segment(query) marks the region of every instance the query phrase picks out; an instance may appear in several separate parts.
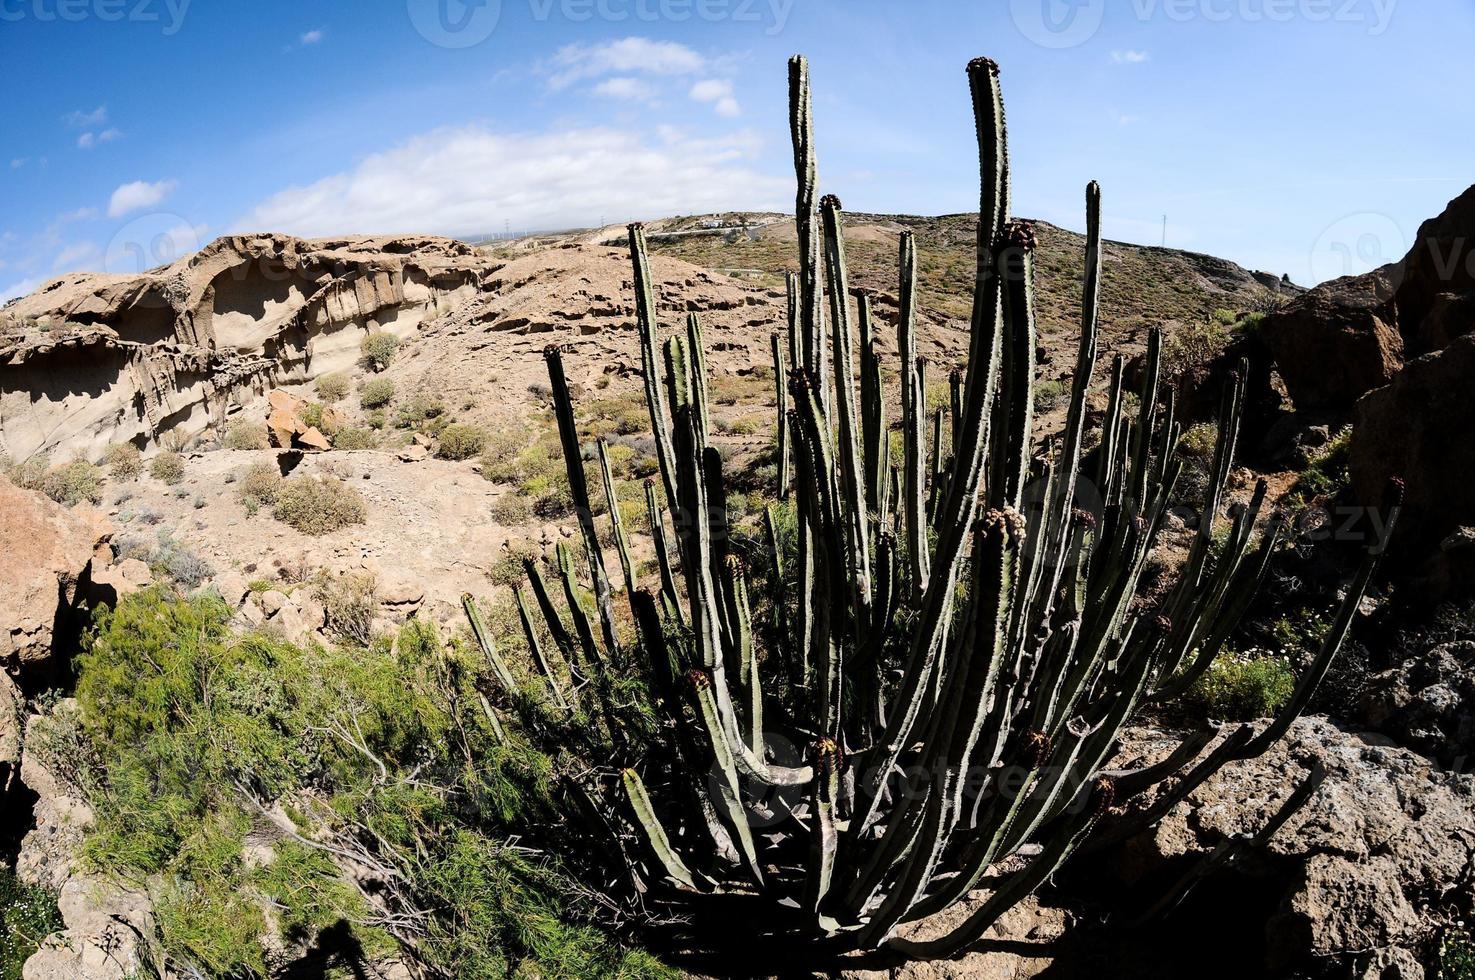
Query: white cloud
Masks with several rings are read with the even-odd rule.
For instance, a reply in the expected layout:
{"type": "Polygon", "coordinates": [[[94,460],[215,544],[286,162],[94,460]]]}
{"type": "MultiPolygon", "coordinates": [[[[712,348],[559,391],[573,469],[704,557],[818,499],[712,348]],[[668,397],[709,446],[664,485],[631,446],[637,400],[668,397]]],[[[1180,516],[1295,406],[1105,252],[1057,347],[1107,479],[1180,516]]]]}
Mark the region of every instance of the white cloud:
{"type": "Polygon", "coordinates": [[[639,72],[660,75],[691,74],[702,70],[706,63],[704,58],[694,50],[679,43],[654,41],[636,36],[597,45],[571,44],[559,49],[545,67],[550,73],[549,84],[552,89],[562,89],[580,80],[615,73],[639,72]]]}
{"type": "Polygon", "coordinates": [[[71,211],[65,212],[57,217],[57,223],[63,224],[68,223],[95,219],[100,216],[96,208],[90,207],[82,207],[71,211]]]}
{"type": "Polygon", "coordinates": [[[95,136],[91,131],[82,133],[78,138],[77,143],[78,148],[83,149],[90,149],[94,147],[96,140],[95,136]]]}
{"type": "Polygon", "coordinates": [[[299,37],[299,43],[304,46],[316,44],[323,40],[325,35],[325,31],[321,29],[314,29],[306,32],[299,37]]]}
{"type": "Polygon", "coordinates": [[[0,302],[5,302],[11,299],[28,295],[33,292],[40,284],[40,280],[32,278],[18,281],[0,289],[0,302]]]}
{"type": "Polygon", "coordinates": [[[60,252],[52,263],[52,272],[61,273],[90,269],[96,266],[101,258],[101,252],[95,244],[90,242],[70,244],[60,252]]]}
{"type": "Polygon", "coordinates": [[[656,91],[650,84],[639,79],[621,76],[607,79],[594,86],[593,93],[598,96],[622,100],[648,100],[654,97],[656,91]]]}
{"type": "Polygon", "coordinates": [[[689,94],[692,99],[699,102],[712,103],[716,112],[723,117],[734,117],[741,114],[741,108],[734,96],[732,82],[727,80],[711,79],[700,81],[693,85],[689,94]]]}
{"type": "Polygon", "coordinates": [[[11,169],[19,169],[25,166],[28,161],[28,158],[13,158],[10,162],[11,169]]]}
{"type": "Polygon", "coordinates": [[[122,132],[114,128],[109,128],[99,133],[85,132],[78,137],[77,146],[82,149],[90,149],[100,143],[110,142],[122,136],[122,132]]]}
{"type": "Polygon", "coordinates": [[[64,120],[68,126],[81,129],[95,127],[106,123],[108,118],[108,108],[104,105],[90,111],[73,111],[65,116],[64,120]]]}
{"type": "Polygon", "coordinates": [[[1147,62],[1150,56],[1148,52],[1130,49],[1125,50],[1116,50],[1112,51],[1111,56],[1114,63],[1121,64],[1139,64],[1147,62]]]}
{"type": "Polygon", "coordinates": [[[238,230],[275,231],[311,236],[352,233],[433,232],[466,236],[502,228],[507,221],[519,228],[550,229],[593,225],[601,214],[620,219],[735,209],[781,209],[791,190],[789,181],[756,171],[751,164],[761,142],[748,132],[697,140],[667,129],[655,141],[627,131],[595,128],[533,134],[505,134],[474,126],[434,130],[366,159],[353,169],[306,186],[285,189],[256,207],[237,224],[238,230]]]}
{"type": "Polygon", "coordinates": [[[1132,115],[1126,114],[1116,110],[1110,110],[1109,114],[1113,120],[1119,125],[1124,126],[1132,125],[1138,121],[1139,117],[1132,115]]]}
{"type": "Polygon", "coordinates": [[[136,181],[122,185],[115,190],[111,197],[108,210],[108,217],[117,218],[137,210],[158,204],[176,188],[177,182],[173,180],[162,180],[157,182],[136,181]]]}

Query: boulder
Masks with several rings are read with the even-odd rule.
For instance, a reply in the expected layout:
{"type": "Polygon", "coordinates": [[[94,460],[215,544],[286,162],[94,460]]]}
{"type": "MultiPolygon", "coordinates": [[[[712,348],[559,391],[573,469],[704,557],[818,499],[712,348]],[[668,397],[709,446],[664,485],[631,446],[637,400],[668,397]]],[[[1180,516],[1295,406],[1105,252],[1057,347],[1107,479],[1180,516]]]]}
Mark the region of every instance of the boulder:
{"type": "Polygon", "coordinates": [[[322,604],[305,589],[294,592],[285,602],[272,622],[283,638],[289,642],[301,646],[318,637],[318,632],[325,626],[326,612],[322,604]]]}
{"type": "MultiPolygon", "coordinates": [[[[1139,873],[1168,861],[1207,852],[1241,832],[1259,829],[1317,764],[1327,772],[1324,784],[1269,842],[1259,860],[1243,862],[1240,873],[1259,875],[1279,901],[1264,911],[1265,975],[1417,976],[1419,954],[1442,926],[1438,911],[1469,902],[1470,857],[1475,841],[1475,777],[1444,771],[1428,759],[1378,736],[1345,730],[1323,718],[1302,718],[1261,758],[1227,766],[1176,808],[1152,831],[1133,842],[1132,853],[1139,873]],[[1378,973],[1375,963],[1404,968],[1402,973],[1378,973]]],[[[1141,758],[1156,758],[1177,742],[1169,740],[1141,758]]],[[[1142,751],[1140,741],[1127,756],[1142,751]]]]}
{"type": "Polygon", "coordinates": [[[31,715],[27,721],[25,731],[29,749],[24,755],[20,776],[25,786],[36,795],[33,806],[33,825],[23,838],[16,864],[17,875],[25,882],[56,891],[71,877],[75,869],[83,833],[93,820],[93,811],[60,774],[52,769],[53,761],[35,748],[47,740],[36,735],[46,726],[74,724],[72,716],[77,709],[75,699],[62,700],[48,715],[31,715]]]}
{"type": "Polygon", "coordinates": [[[154,933],[152,908],[147,895],[123,887],[100,876],[88,875],[71,878],[62,887],[57,900],[64,926],[63,931],[47,938],[40,949],[27,960],[22,971],[23,980],[121,980],[144,975],[152,964],[148,947],[154,933]]]}
{"type": "Polygon", "coordinates": [[[86,608],[94,598],[94,576],[110,564],[112,528],[99,513],[83,505],[69,510],[37,492],[24,490],[0,479],[0,554],[6,558],[0,565],[0,667],[20,676],[47,663],[51,657],[75,640],[86,619],[86,608]]]}
{"type": "Polygon", "coordinates": [[[1397,268],[1395,304],[1398,310],[1400,328],[1409,347],[1417,355],[1441,349],[1455,337],[1475,329],[1475,322],[1470,319],[1475,290],[1475,187],[1471,187],[1450,203],[1442,213],[1421,224],[1414,246],[1397,268]]]}
{"type": "Polygon", "coordinates": [[[1394,278],[1389,268],[1366,275],[1340,279],[1321,285],[1265,318],[1258,332],[1268,346],[1297,411],[1348,413],[1363,394],[1387,384],[1403,365],[1404,341],[1399,331],[1394,298],[1394,278]]]}
{"type": "Polygon", "coordinates": [[[1399,742],[1456,768],[1475,755],[1475,639],[1438,645],[1395,668],[1373,675],[1363,696],[1361,708],[1363,722],[1399,742]]]}
{"type": "Polygon", "coordinates": [[[1411,361],[1389,386],[1366,395],[1357,405],[1355,427],[1350,449],[1349,470],[1355,495],[1363,506],[1377,507],[1389,477],[1401,477],[1406,483],[1405,508],[1391,546],[1395,553],[1421,559],[1431,555],[1459,526],[1475,525],[1475,440],[1471,436],[1475,426],[1475,334],[1458,338],[1442,351],[1411,361]]]}

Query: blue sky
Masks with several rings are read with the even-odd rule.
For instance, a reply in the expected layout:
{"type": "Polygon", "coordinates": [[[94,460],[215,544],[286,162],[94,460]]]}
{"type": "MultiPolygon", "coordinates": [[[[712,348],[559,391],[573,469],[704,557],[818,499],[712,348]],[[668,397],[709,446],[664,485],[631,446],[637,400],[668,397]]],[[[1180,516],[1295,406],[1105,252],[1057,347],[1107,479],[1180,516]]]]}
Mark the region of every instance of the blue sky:
{"type": "Polygon", "coordinates": [[[7,92],[0,131],[0,299],[72,270],[137,271],[232,231],[273,230],[312,235],[417,231],[463,235],[576,226],[722,209],[791,208],[793,178],[787,141],[785,57],[803,51],[813,62],[821,182],[852,210],[946,214],[976,207],[976,161],[963,65],[981,53],[1002,63],[1015,173],[1015,213],[1080,229],[1083,184],[1102,181],[1108,236],[1156,245],[1167,214],[1167,241],[1312,283],[1401,256],[1420,223],[1475,180],[1475,5],[1463,0],[472,0],[0,0],[0,68],[7,92]]]}

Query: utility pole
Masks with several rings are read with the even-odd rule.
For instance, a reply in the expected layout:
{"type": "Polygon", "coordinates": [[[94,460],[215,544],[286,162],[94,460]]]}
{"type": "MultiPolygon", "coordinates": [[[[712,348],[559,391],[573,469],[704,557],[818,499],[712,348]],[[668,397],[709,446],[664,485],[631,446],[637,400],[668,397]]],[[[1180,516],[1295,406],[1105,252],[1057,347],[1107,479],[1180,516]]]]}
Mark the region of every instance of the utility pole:
{"type": "Polygon", "coordinates": [[[1163,218],[1162,246],[1166,248],[1166,237],[1167,231],[1168,217],[1165,213],[1163,218]]]}

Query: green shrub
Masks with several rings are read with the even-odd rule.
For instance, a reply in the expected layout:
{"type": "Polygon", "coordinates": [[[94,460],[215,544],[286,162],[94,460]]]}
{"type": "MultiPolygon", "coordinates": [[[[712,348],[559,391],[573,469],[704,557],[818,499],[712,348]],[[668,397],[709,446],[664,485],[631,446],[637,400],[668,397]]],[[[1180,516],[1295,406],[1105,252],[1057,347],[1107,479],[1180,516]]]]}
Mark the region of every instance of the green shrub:
{"type": "Polygon", "coordinates": [[[1475,937],[1461,924],[1444,930],[1441,935],[1436,953],[1438,972],[1435,980],[1475,980],[1475,937]]]}
{"type": "Polygon", "coordinates": [[[625,952],[583,921],[596,909],[574,877],[549,857],[529,858],[503,841],[553,825],[552,761],[520,744],[504,745],[479,706],[481,656],[440,642],[432,627],[416,623],[360,649],[303,649],[260,635],[232,636],[229,608],[210,592],[179,600],[156,588],[122,598],[115,610],[103,610],[77,666],[76,707],[58,709],[35,722],[35,750],[96,813],[81,850],[86,865],[139,882],[151,892],[163,952],[192,976],[265,976],[269,929],[309,947],[329,929],[344,930],[370,960],[394,956],[397,946],[352,882],[357,869],[316,847],[278,835],[265,862],[245,858],[265,811],[280,807],[304,838],[360,846],[397,872],[398,884],[420,909],[415,949],[434,975],[465,977],[670,977],[649,955],[625,952]]]}
{"type": "Polygon", "coordinates": [[[51,471],[50,458],[44,455],[37,455],[18,463],[10,461],[8,457],[4,458],[4,475],[15,485],[23,489],[44,492],[48,475],[51,471]]]}
{"type": "Polygon", "coordinates": [[[522,525],[530,521],[533,515],[533,502],[527,497],[513,493],[506,493],[492,504],[491,513],[494,520],[501,525],[510,527],[522,525]]]}
{"type": "Polygon", "coordinates": [[[238,498],[246,508],[249,516],[253,516],[260,507],[273,505],[284,481],[277,466],[267,462],[258,462],[247,467],[238,479],[238,498]]]}
{"type": "Polygon", "coordinates": [[[346,375],[339,373],[320,376],[315,383],[316,392],[321,400],[327,403],[334,403],[346,397],[350,389],[349,379],[346,375]]]}
{"type": "Polygon", "coordinates": [[[1198,423],[1190,428],[1180,437],[1179,449],[1184,455],[1200,460],[1210,460],[1217,442],[1218,432],[1216,423],[1198,423]]]}
{"type": "Polygon", "coordinates": [[[77,459],[48,471],[43,484],[43,492],[53,500],[67,506],[74,506],[80,503],[100,503],[103,474],[101,468],[83,459],[77,459]]]}
{"type": "Polygon", "coordinates": [[[0,866],[0,980],[21,980],[23,963],[33,954],[48,935],[61,929],[62,923],[54,896],[43,889],[23,884],[8,867],[0,866]]]}
{"type": "Polygon", "coordinates": [[[326,613],[326,625],[330,632],[348,641],[365,646],[371,641],[373,624],[378,608],[377,579],[370,573],[347,573],[342,576],[321,578],[316,584],[314,595],[323,606],[326,613]]]}
{"type": "Polygon", "coordinates": [[[1251,657],[1222,652],[1205,673],[1184,696],[1183,708],[1194,716],[1233,721],[1247,721],[1270,716],[1284,706],[1294,692],[1297,679],[1294,671],[1284,657],[1265,655],[1251,657]]]}
{"type": "Polygon", "coordinates": [[[111,445],[106,450],[104,459],[110,475],[116,481],[128,481],[136,479],[142,472],[142,460],[139,448],[134,443],[120,443],[111,445]]]}
{"type": "Polygon", "coordinates": [[[304,534],[321,535],[351,525],[365,523],[367,508],[362,495],[338,478],[300,475],[285,480],[277,491],[273,506],[273,516],[304,534]]]}
{"type": "Polygon", "coordinates": [[[330,438],[336,435],[341,417],[338,413],[331,413],[322,403],[314,402],[307,402],[299,413],[300,419],[308,426],[315,428],[330,438]]]}
{"type": "Polygon", "coordinates": [[[393,381],[387,378],[373,378],[366,382],[360,391],[360,406],[365,409],[375,409],[388,405],[395,395],[395,385],[393,381]]]}
{"type": "Polygon", "coordinates": [[[1177,379],[1209,364],[1220,356],[1229,344],[1230,331],[1224,323],[1215,318],[1199,323],[1182,325],[1168,334],[1162,350],[1162,370],[1166,379],[1177,379]]]}
{"type": "Polygon", "coordinates": [[[164,450],[157,454],[150,463],[150,474],[156,479],[168,485],[176,485],[183,481],[185,472],[183,457],[178,452],[171,450],[164,450]]]}
{"type": "Polygon", "coordinates": [[[374,332],[365,337],[360,346],[362,358],[366,366],[375,371],[381,371],[388,367],[392,361],[399,345],[399,341],[394,335],[384,332],[374,332]]]}
{"type": "Polygon", "coordinates": [[[265,424],[239,420],[227,426],[222,439],[222,446],[228,450],[264,450],[270,447],[268,432],[265,424]]]}
{"type": "Polygon", "coordinates": [[[366,450],[376,448],[379,439],[373,429],[362,427],[350,426],[339,430],[332,438],[333,448],[340,450],[366,450]]]}
{"type": "Polygon", "coordinates": [[[186,589],[195,589],[215,574],[213,567],[194,552],[174,539],[166,530],[158,533],[158,544],[149,557],[148,562],[155,574],[164,575],[186,589]]]}
{"type": "Polygon", "coordinates": [[[465,423],[454,423],[447,426],[440,434],[436,455],[447,460],[464,460],[469,459],[481,453],[488,439],[488,431],[480,425],[465,423]]]}
{"type": "Polygon", "coordinates": [[[1039,383],[1035,389],[1035,404],[1037,409],[1042,412],[1048,412],[1059,406],[1069,396],[1069,387],[1064,380],[1054,379],[1039,383]]]}
{"type": "Polygon", "coordinates": [[[444,415],[446,409],[443,401],[439,396],[423,390],[414,393],[401,403],[397,410],[397,423],[400,427],[411,428],[422,428],[426,422],[439,418],[444,415]]]}

